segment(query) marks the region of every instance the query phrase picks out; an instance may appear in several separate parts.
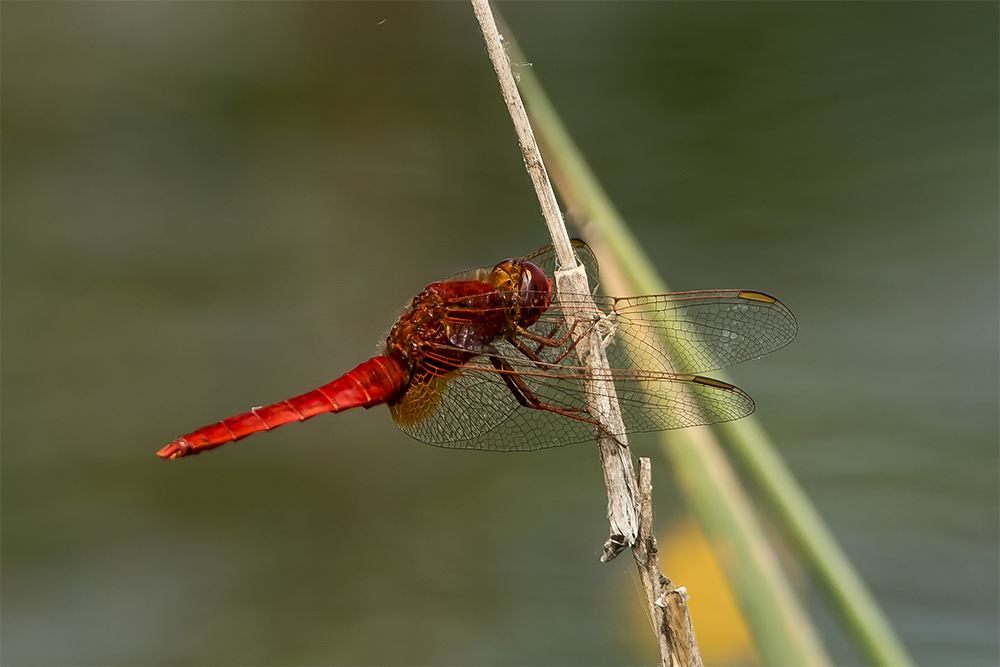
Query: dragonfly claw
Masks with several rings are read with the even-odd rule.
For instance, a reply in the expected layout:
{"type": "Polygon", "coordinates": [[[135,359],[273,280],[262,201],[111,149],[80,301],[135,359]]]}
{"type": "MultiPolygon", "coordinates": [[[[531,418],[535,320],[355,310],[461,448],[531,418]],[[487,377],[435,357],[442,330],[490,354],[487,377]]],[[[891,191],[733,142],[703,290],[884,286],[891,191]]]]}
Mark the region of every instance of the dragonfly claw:
{"type": "Polygon", "coordinates": [[[613,312],[609,314],[600,313],[597,322],[598,331],[602,338],[602,345],[605,350],[613,343],[617,330],[618,326],[615,320],[617,313],[613,312]]]}

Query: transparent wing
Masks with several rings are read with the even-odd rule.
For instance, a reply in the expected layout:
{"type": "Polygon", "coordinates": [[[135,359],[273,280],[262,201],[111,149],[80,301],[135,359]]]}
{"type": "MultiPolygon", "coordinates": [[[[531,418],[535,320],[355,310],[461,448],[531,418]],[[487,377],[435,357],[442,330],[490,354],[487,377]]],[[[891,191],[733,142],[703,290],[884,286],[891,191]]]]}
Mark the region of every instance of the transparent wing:
{"type": "MultiPolygon", "coordinates": [[[[546,409],[523,407],[504,380],[504,372],[498,371],[486,357],[479,357],[449,376],[435,408],[418,421],[398,424],[408,435],[429,444],[442,447],[499,451],[527,451],[588,441],[595,438],[595,425],[588,412],[583,380],[594,377],[591,370],[572,366],[538,364],[518,355],[500,357],[511,366],[506,375],[517,375],[518,383],[546,409]]],[[[732,385],[692,375],[614,369],[597,377],[613,381],[627,432],[661,431],[737,419],[752,413],[754,406],[751,397],[732,385]]],[[[504,352],[517,352],[506,343],[504,352]]]]}
{"type": "MultiPolygon", "coordinates": [[[[681,373],[700,373],[730,366],[765,355],[786,345],[796,336],[797,324],[790,310],[778,300],[763,293],[744,290],[714,290],[623,298],[593,296],[600,318],[577,324],[577,331],[596,326],[607,341],[606,351],[612,366],[681,373]]],[[[530,331],[552,338],[561,339],[568,331],[561,307],[549,309],[530,331]]],[[[579,302],[579,297],[562,294],[557,301],[563,306],[579,302]]]]}

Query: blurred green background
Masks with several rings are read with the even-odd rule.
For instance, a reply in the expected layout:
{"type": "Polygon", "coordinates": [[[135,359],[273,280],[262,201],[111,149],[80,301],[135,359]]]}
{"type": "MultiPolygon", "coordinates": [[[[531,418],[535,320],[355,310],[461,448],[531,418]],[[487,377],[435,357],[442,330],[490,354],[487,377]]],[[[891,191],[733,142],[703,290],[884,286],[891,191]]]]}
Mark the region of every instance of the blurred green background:
{"type": "MultiPolygon", "coordinates": [[[[596,558],[607,533],[605,494],[595,449],[588,445],[517,455],[440,450],[411,441],[396,430],[384,408],[323,417],[188,460],[164,463],[152,454],[169,440],[202,424],[321,385],[373,354],[401,309],[422,286],[457,270],[528,252],[548,241],[471,7],[465,3],[46,3],[2,3],[2,103],[2,469],[2,649],[3,664],[627,664],[655,660],[628,557],[604,566],[596,558]]],[[[998,460],[998,179],[998,4],[997,3],[501,3],[533,68],[618,207],[674,289],[737,287],[773,292],[795,311],[801,331],[793,346],[731,374],[756,400],[760,417],[920,664],[996,664],[1000,660],[998,460]]],[[[638,437],[636,452],[654,456],[658,526],[684,517],[664,460],[638,437]]],[[[817,596],[807,589],[830,651],[841,664],[858,660],[817,596]]]]}

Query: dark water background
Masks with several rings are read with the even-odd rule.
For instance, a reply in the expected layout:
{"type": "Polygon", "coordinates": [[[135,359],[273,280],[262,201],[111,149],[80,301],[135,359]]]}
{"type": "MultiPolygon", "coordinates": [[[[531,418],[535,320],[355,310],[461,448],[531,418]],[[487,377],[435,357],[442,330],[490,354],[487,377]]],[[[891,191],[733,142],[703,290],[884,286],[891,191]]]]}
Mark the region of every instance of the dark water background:
{"type": "MultiPolygon", "coordinates": [[[[384,409],[320,418],[190,460],[163,463],[152,452],[195,426],[321,385],[370,355],[402,307],[423,285],[459,269],[530,251],[548,241],[471,9],[466,3],[2,3],[2,663],[6,664],[624,664],[652,660],[652,647],[634,643],[631,562],[598,563],[596,553],[607,532],[597,454],[586,445],[520,456],[447,451],[414,443],[396,430],[384,409]]],[[[731,373],[757,399],[759,415],[920,664],[974,665],[1000,661],[998,461],[998,4],[996,3],[520,3],[501,5],[536,72],[610,194],[674,289],[745,287],[775,293],[797,313],[801,334],[790,348],[731,373]]],[[[654,454],[659,522],[665,526],[682,515],[664,460],[654,454]]],[[[841,663],[857,660],[826,617],[827,645],[841,663]]]]}

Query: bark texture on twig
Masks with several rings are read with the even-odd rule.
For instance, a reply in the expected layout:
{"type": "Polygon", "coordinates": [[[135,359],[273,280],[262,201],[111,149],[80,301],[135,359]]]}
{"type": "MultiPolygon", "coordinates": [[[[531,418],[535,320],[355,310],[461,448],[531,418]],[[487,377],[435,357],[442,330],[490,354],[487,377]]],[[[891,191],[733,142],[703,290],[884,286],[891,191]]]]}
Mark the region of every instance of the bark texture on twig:
{"type": "MultiPolygon", "coordinates": [[[[612,534],[605,544],[602,562],[610,561],[626,548],[631,547],[640,573],[664,667],[701,667],[702,663],[686,606],[686,595],[682,589],[675,589],[660,571],[652,526],[651,475],[649,458],[640,459],[641,470],[638,485],[627,444],[623,437],[613,438],[607,433],[625,433],[612,381],[594,380],[587,384],[588,411],[603,426],[596,431],[609,500],[608,513],[612,534]]],[[[559,260],[560,270],[556,271],[557,299],[559,293],[581,295],[590,293],[584,266],[577,264],[563,219],[511,71],[509,61],[488,0],[471,0],[485,40],[524,155],[525,165],[534,185],[559,260]]],[[[580,364],[599,371],[609,366],[597,327],[587,327],[592,332],[577,343],[580,364]]],[[[576,318],[591,320],[598,313],[592,302],[588,305],[564,310],[568,326],[576,318]]],[[[607,373],[597,372],[598,377],[610,377],[607,373]]]]}
{"type": "Polygon", "coordinates": [[[661,664],[666,666],[700,667],[702,663],[686,603],[686,591],[682,588],[675,588],[661,572],[658,560],[658,551],[652,523],[652,499],[651,467],[649,458],[643,457],[639,459],[640,467],[638,480],[640,496],[640,513],[639,536],[633,548],[633,554],[640,576],[647,602],[651,620],[660,650],[661,664]]]}
{"type": "MultiPolygon", "coordinates": [[[[577,263],[564,222],[515,82],[501,37],[496,25],[488,0],[471,0],[478,20],[522,149],[526,168],[531,178],[559,260],[560,270],[556,272],[557,299],[560,293],[583,295],[590,293],[584,267],[577,263]]],[[[638,529],[637,500],[635,476],[626,442],[619,442],[606,433],[624,433],[613,385],[610,380],[594,380],[586,385],[589,412],[605,427],[598,430],[597,436],[609,501],[608,512],[612,535],[605,545],[603,560],[611,560],[626,547],[634,544],[638,529]]],[[[588,327],[592,332],[577,344],[581,365],[587,365],[599,371],[608,369],[608,364],[597,327],[588,327]]],[[[591,302],[590,307],[577,305],[563,309],[570,327],[573,319],[592,319],[598,312],[591,302]]],[[[608,378],[608,373],[597,373],[599,377],[608,378]]]]}

